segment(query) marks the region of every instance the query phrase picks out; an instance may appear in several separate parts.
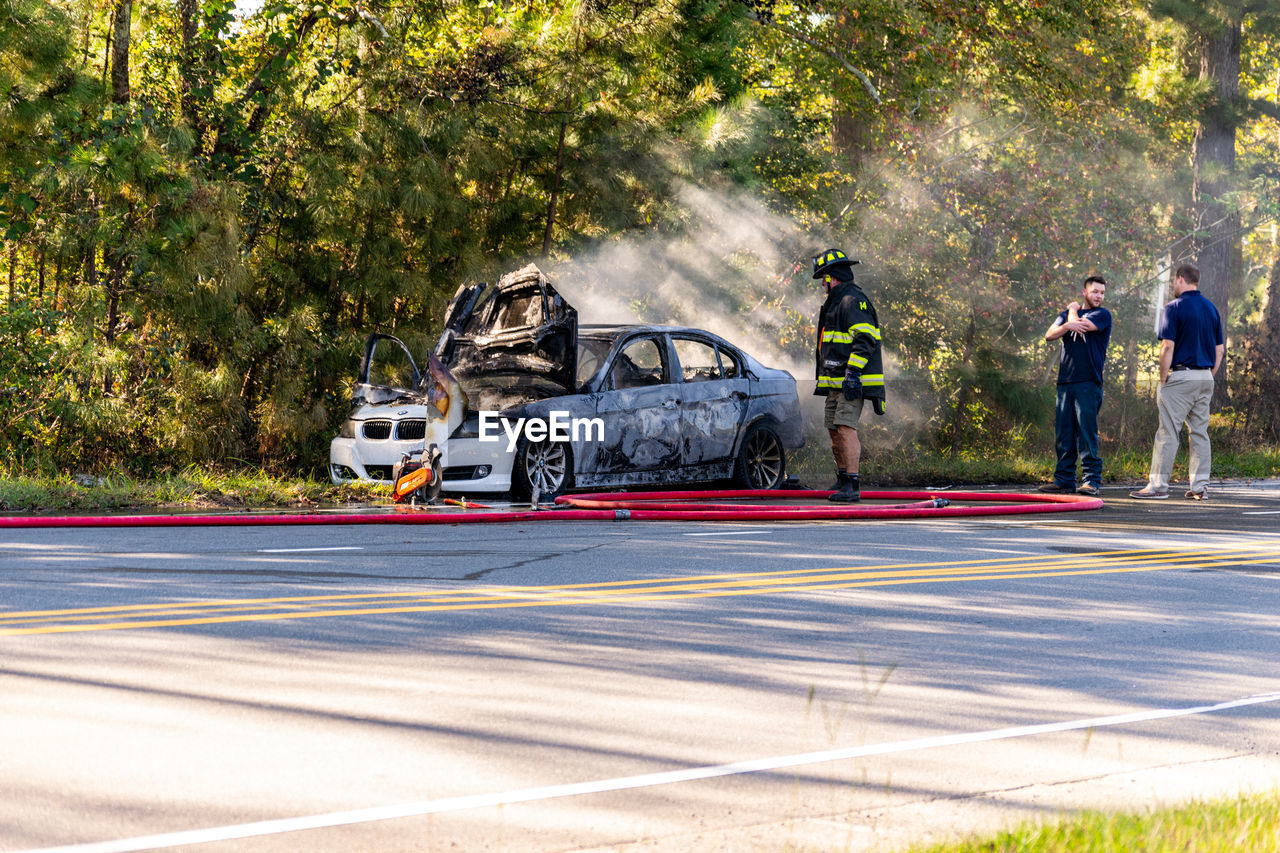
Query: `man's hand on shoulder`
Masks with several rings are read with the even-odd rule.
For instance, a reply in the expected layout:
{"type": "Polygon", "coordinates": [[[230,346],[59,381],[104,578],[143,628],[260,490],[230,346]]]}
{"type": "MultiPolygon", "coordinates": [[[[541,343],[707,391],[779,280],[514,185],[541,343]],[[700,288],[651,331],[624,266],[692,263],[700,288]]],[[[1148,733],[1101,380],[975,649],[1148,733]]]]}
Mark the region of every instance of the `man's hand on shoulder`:
{"type": "Polygon", "coordinates": [[[1082,339],[1086,333],[1097,329],[1090,321],[1079,319],[1072,319],[1062,324],[1062,327],[1076,340],[1082,339]]]}

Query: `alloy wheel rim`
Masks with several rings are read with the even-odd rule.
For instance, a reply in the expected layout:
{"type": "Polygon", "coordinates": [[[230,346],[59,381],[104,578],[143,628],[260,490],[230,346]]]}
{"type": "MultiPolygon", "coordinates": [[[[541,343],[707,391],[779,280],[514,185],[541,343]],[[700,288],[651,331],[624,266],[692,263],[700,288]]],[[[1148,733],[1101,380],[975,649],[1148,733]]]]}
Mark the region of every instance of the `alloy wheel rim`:
{"type": "Polygon", "coordinates": [[[543,493],[551,493],[557,491],[564,482],[566,471],[565,449],[557,445],[540,445],[530,448],[526,470],[531,485],[543,493]]]}
{"type": "Polygon", "coordinates": [[[771,488],[781,476],[781,454],[776,440],[771,433],[762,431],[755,434],[752,438],[748,450],[747,468],[752,484],[757,488],[771,488]]]}

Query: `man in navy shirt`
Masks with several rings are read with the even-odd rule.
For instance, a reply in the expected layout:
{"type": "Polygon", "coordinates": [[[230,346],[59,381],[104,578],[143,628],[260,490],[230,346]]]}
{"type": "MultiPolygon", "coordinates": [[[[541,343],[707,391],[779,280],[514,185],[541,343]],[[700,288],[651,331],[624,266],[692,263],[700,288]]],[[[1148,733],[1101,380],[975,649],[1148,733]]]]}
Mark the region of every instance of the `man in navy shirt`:
{"type": "Polygon", "coordinates": [[[1224,340],[1220,316],[1214,304],[1198,291],[1199,269],[1186,263],[1177,269],[1173,283],[1175,299],[1164,306],[1159,329],[1160,350],[1157,401],[1160,421],[1154,444],[1148,484],[1129,496],[1140,499],[1166,499],[1169,494],[1169,483],[1183,423],[1187,425],[1190,453],[1190,488],[1185,494],[1186,499],[1205,500],[1211,465],[1211,447],[1208,435],[1209,407],[1214,387],[1214,378],[1224,357],[1224,340]]]}
{"type": "Polygon", "coordinates": [[[1080,301],[1070,303],[1045,334],[1045,341],[1061,341],[1062,353],[1058,376],[1055,421],[1055,446],[1057,457],[1053,483],[1039,486],[1041,492],[1073,492],[1094,496],[1100,493],[1102,466],[1100,457],[1097,419],[1102,399],[1103,368],[1112,325],[1111,313],[1102,307],[1107,283],[1101,276],[1090,276],[1084,280],[1080,301]],[[1081,461],[1082,483],[1076,488],[1077,455],[1081,461]]]}

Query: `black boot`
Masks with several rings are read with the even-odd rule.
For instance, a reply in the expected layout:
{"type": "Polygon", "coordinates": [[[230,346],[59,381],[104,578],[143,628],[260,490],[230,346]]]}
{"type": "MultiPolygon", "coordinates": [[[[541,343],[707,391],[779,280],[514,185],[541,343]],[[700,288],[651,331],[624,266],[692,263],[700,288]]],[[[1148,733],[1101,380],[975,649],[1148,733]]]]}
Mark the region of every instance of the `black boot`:
{"type": "Polygon", "coordinates": [[[841,473],[839,477],[839,490],[828,497],[828,501],[846,503],[860,502],[860,480],[858,474],[841,473]]]}

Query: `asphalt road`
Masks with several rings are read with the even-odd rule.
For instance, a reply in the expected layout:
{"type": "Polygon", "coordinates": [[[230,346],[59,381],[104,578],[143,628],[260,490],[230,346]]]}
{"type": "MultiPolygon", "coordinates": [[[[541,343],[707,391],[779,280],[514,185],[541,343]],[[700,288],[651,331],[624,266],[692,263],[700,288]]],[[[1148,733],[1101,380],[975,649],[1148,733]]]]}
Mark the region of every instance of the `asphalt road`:
{"type": "Polygon", "coordinates": [[[1135,502],[1113,489],[1099,512],[975,519],[798,523],[539,523],[414,527],[353,526],[0,531],[0,849],[223,850],[850,850],[944,838],[1086,806],[1143,808],[1159,803],[1280,786],[1280,484],[1216,486],[1211,502],[1135,502]]]}

